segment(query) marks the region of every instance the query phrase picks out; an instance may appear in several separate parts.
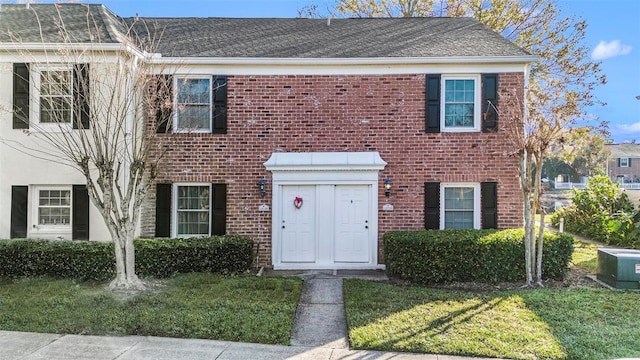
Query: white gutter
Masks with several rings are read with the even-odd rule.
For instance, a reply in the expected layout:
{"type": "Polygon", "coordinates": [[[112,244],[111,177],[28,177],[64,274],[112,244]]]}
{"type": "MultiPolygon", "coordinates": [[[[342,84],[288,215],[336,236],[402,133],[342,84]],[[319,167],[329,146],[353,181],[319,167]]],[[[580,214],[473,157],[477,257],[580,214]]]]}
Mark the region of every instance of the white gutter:
{"type": "Polygon", "coordinates": [[[163,57],[156,54],[149,59],[152,64],[169,64],[212,65],[386,65],[409,64],[452,64],[475,63],[531,63],[537,61],[538,57],[533,55],[523,56],[498,56],[488,57],[478,56],[456,57],[391,57],[351,58],[276,58],[254,57],[163,57]]]}

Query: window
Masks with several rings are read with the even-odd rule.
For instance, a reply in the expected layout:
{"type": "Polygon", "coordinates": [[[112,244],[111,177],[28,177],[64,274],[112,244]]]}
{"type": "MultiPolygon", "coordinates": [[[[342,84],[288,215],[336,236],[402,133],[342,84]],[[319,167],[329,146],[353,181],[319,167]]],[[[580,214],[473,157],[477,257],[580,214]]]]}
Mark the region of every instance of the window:
{"type": "Polygon", "coordinates": [[[441,202],[441,220],[440,229],[476,229],[480,228],[480,193],[479,184],[461,184],[451,183],[449,184],[441,184],[441,202]]]}
{"type": "Polygon", "coordinates": [[[441,125],[442,131],[480,131],[480,114],[481,110],[480,101],[480,75],[464,76],[442,75],[442,93],[443,99],[440,110],[441,116],[441,125]]]}
{"type": "Polygon", "coordinates": [[[71,190],[49,189],[42,189],[38,191],[38,225],[69,226],[71,222],[71,190]]]}
{"type": "Polygon", "coordinates": [[[38,95],[34,98],[36,104],[33,108],[35,112],[33,118],[37,119],[37,122],[44,126],[49,126],[63,124],[71,124],[73,111],[73,73],[71,67],[57,66],[34,66],[34,72],[32,75],[34,93],[38,95]]]}
{"type": "Polygon", "coordinates": [[[207,132],[211,131],[211,100],[212,96],[211,89],[211,77],[176,77],[176,92],[175,127],[178,131],[183,130],[203,132],[207,132]]]}
{"type": "Polygon", "coordinates": [[[176,185],[176,207],[175,205],[176,213],[176,237],[206,236],[210,234],[210,210],[211,206],[210,185],[206,184],[195,184],[193,185],[176,185]]]}
{"type": "Polygon", "coordinates": [[[619,158],[619,167],[630,167],[630,163],[629,158],[619,158]]]}

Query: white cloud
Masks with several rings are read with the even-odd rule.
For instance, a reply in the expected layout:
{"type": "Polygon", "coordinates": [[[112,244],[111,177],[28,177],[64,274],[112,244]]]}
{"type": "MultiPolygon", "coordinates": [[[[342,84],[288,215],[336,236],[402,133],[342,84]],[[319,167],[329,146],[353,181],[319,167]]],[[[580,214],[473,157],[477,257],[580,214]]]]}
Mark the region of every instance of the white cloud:
{"type": "Polygon", "coordinates": [[[601,40],[593,51],[590,57],[594,60],[601,60],[618,56],[622,55],[626,55],[630,53],[632,49],[632,46],[623,44],[618,40],[614,40],[610,42],[602,41],[601,40]]]}
{"type": "Polygon", "coordinates": [[[636,123],[626,124],[620,124],[616,125],[617,130],[619,130],[621,134],[630,133],[640,133],[640,122],[634,122],[636,123]]]}

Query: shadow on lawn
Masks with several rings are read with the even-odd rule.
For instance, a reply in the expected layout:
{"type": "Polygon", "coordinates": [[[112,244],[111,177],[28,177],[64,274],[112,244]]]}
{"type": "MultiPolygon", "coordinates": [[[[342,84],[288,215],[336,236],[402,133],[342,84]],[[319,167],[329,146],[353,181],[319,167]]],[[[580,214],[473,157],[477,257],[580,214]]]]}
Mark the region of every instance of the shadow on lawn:
{"type": "Polygon", "coordinates": [[[547,324],[528,307],[519,292],[499,292],[476,294],[468,292],[377,284],[351,283],[356,285],[345,292],[345,297],[351,346],[358,349],[495,357],[519,359],[543,358],[552,359],[566,359],[566,352],[547,324]]]}

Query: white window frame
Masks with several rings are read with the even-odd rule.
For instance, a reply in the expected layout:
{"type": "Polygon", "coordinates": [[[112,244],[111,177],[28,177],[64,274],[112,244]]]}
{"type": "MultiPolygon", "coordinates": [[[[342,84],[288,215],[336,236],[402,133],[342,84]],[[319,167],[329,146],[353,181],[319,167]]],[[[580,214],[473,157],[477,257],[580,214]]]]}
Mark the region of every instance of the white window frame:
{"type": "Polygon", "coordinates": [[[213,200],[212,185],[209,183],[174,183],[172,191],[173,196],[172,197],[172,237],[177,238],[175,237],[186,238],[192,237],[211,236],[211,229],[213,212],[212,210],[213,200]],[[179,196],[178,187],[194,187],[196,186],[201,187],[209,187],[209,219],[208,234],[179,234],[178,231],[178,194],[179,196]]]}
{"type": "Polygon", "coordinates": [[[72,230],[73,214],[73,192],[71,186],[55,185],[36,185],[31,187],[31,192],[32,194],[30,203],[31,207],[31,219],[32,227],[31,232],[42,236],[51,235],[66,235],[70,238],[72,230]],[[39,202],[40,198],[40,191],[51,191],[49,190],[62,191],[69,191],[70,196],[69,201],[69,206],[70,212],[68,224],[40,224],[39,213],[40,206],[39,202]]]}
{"type": "Polygon", "coordinates": [[[619,162],[620,164],[619,168],[620,167],[630,167],[629,162],[629,157],[621,157],[619,162]],[[623,160],[625,160],[625,162],[623,165],[623,160]]]}
{"type": "Polygon", "coordinates": [[[440,124],[441,132],[479,132],[481,128],[482,95],[481,90],[481,74],[443,74],[441,77],[441,87],[440,110],[440,124]],[[473,117],[474,125],[471,127],[455,127],[451,126],[447,127],[445,124],[445,104],[446,80],[474,80],[474,106],[473,117]]]}
{"type": "Polygon", "coordinates": [[[473,201],[474,199],[473,218],[473,229],[480,229],[481,217],[481,212],[480,183],[450,183],[440,183],[440,229],[443,230],[445,229],[445,189],[454,187],[455,188],[463,187],[466,188],[473,188],[474,192],[473,201]]]}
{"type": "Polygon", "coordinates": [[[31,78],[30,83],[30,94],[32,94],[30,101],[30,119],[33,119],[30,122],[32,130],[39,131],[37,130],[49,131],[60,130],[64,131],[71,130],[74,119],[74,115],[73,82],[73,65],[57,64],[32,64],[30,71],[31,78]],[[41,94],[41,71],[69,71],[71,78],[70,94],[67,95],[70,97],[70,121],[62,123],[44,123],[40,122],[41,94]]]}
{"type": "Polygon", "coordinates": [[[214,105],[213,100],[213,80],[211,75],[175,75],[173,81],[173,126],[174,132],[212,133],[213,123],[212,110],[214,105]],[[181,128],[178,126],[179,122],[179,113],[178,109],[179,105],[178,101],[180,81],[187,79],[205,79],[209,81],[209,112],[208,110],[209,119],[208,128],[199,129],[193,128],[181,128]]]}

